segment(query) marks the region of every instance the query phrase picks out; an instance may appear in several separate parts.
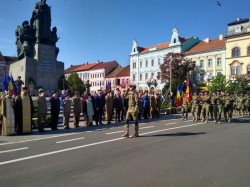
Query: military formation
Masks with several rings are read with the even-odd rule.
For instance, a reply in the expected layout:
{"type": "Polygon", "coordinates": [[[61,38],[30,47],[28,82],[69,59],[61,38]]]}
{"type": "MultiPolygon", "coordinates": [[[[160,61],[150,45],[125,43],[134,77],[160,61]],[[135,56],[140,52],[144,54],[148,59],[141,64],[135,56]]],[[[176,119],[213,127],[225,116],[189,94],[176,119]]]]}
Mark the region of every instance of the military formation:
{"type": "Polygon", "coordinates": [[[246,115],[250,116],[250,101],[249,94],[240,93],[240,94],[237,93],[233,94],[229,92],[224,92],[218,91],[211,93],[207,91],[199,92],[194,93],[190,100],[184,96],[183,100],[182,113],[182,120],[187,120],[188,114],[189,109],[191,109],[192,116],[192,120],[195,121],[201,120],[203,122],[209,122],[210,120],[216,123],[221,123],[224,116],[224,122],[231,122],[233,114],[240,116],[246,115]]]}

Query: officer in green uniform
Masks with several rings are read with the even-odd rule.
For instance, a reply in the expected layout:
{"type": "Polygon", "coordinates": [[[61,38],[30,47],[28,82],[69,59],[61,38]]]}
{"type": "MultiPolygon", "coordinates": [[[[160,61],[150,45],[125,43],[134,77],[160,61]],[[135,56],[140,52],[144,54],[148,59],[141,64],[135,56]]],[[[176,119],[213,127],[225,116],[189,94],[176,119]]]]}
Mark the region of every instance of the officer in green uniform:
{"type": "Polygon", "coordinates": [[[199,93],[194,93],[194,97],[193,95],[191,102],[192,107],[191,109],[192,117],[193,121],[197,121],[198,119],[199,105],[201,101],[201,97],[197,94],[199,93]]]}
{"type": "Polygon", "coordinates": [[[217,113],[218,121],[216,118],[216,123],[217,121],[220,125],[221,121],[221,118],[222,112],[224,109],[224,102],[223,97],[220,91],[218,91],[217,94],[217,113]]]}
{"type": "Polygon", "coordinates": [[[122,137],[129,137],[129,119],[131,119],[132,118],[135,124],[135,134],[131,137],[139,137],[139,133],[138,118],[138,95],[135,89],[137,88],[133,85],[130,85],[130,87],[125,93],[124,97],[127,99],[128,99],[128,109],[126,117],[125,126],[125,134],[122,135],[122,137]]]}
{"type": "Polygon", "coordinates": [[[208,118],[211,101],[211,98],[208,92],[209,91],[205,91],[205,93],[202,97],[202,104],[203,102],[202,107],[202,113],[203,117],[202,122],[204,121],[208,122],[208,118]]]}
{"type": "Polygon", "coordinates": [[[189,103],[187,99],[186,98],[186,94],[184,94],[182,108],[181,112],[182,110],[182,120],[187,120],[188,118],[188,109],[189,103]]]}

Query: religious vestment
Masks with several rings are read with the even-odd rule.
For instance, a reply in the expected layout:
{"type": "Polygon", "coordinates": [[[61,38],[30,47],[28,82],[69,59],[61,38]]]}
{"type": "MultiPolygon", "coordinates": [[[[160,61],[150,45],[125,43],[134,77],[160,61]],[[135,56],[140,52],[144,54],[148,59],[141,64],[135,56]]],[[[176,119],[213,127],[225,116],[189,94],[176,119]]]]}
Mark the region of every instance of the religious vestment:
{"type": "Polygon", "coordinates": [[[15,110],[15,117],[17,126],[18,134],[29,133],[31,133],[32,129],[32,117],[34,113],[33,103],[31,97],[27,94],[28,95],[24,95],[23,93],[16,99],[15,110]]]}
{"type": "Polygon", "coordinates": [[[14,97],[11,97],[7,96],[3,98],[1,108],[1,114],[3,118],[2,121],[2,136],[6,136],[16,134],[15,129],[15,119],[14,108],[15,102],[14,97]]]}

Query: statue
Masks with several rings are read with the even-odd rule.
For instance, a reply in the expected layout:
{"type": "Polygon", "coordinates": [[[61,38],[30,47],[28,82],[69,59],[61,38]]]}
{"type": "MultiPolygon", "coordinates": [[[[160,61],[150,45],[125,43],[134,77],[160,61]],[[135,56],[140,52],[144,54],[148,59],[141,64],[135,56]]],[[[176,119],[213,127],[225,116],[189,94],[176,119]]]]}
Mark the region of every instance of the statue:
{"type": "Polygon", "coordinates": [[[90,94],[90,90],[91,84],[90,85],[89,80],[87,80],[85,84],[87,96],[88,95],[90,94]]]}
{"type": "Polygon", "coordinates": [[[28,21],[24,21],[22,24],[22,26],[17,26],[16,33],[16,42],[17,48],[18,58],[21,59],[25,57],[33,58],[33,50],[34,52],[33,43],[33,38],[34,40],[33,32],[33,28],[30,26],[28,21]]]}
{"type": "Polygon", "coordinates": [[[56,44],[59,39],[57,35],[57,29],[58,28],[54,27],[52,29],[50,40],[50,44],[55,47],[55,51],[56,57],[57,58],[59,52],[59,48],[55,46],[57,45],[56,44]]]}
{"type": "Polygon", "coordinates": [[[16,86],[17,84],[17,89],[18,93],[16,94],[20,95],[21,93],[21,89],[23,84],[24,86],[24,83],[21,79],[21,75],[20,77],[19,75],[17,80],[15,80],[16,86]]]}
{"type": "Polygon", "coordinates": [[[33,11],[31,20],[30,21],[31,25],[35,28],[36,32],[35,33],[36,43],[47,44],[49,44],[50,39],[51,15],[51,8],[46,4],[46,0],[41,0],[41,2],[36,3],[36,4],[33,11]]]}

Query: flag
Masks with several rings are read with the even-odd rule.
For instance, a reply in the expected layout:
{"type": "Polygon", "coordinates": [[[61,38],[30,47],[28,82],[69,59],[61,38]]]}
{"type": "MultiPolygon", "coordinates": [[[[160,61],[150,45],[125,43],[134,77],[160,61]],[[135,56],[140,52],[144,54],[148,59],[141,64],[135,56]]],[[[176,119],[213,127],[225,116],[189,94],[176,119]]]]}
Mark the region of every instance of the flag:
{"type": "Polygon", "coordinates": [[[183,102],[182,103],[183,91],[183,85],[181,84],[177,86],[177,96],[176,97],[177,101],[176,102],[177,106],[181,106],[183,102]]]}
{"type": "Polygon", "coordinates": [[[3,75],[3,86],[5,91],[8,91],[8,83],[6,77],[6,75],[3,75]]]}
{"type": "Polygon", "coordinates": [[[14,93],[12,94],[17,95],[17,87],[13,78],[12,75],[11,76],[9,73],[7,82],[8,88],[8,90],[12,90],[14,93]]]}
{"type": "Polygon", "coordinates": [[[17,86],[14,80],[12,74],[11,76],[11,81],[13,85],[14,89],[14,95],[17,95],[18,91],[17,86]]]}
{"type": "Polygon", "coordinates": [[[190,81],[191,80],[187,79],[187,83],[186,92],[186,96],[185,97],[188,102],[190,102],[190,92],[191,90],[190,81]]]}

